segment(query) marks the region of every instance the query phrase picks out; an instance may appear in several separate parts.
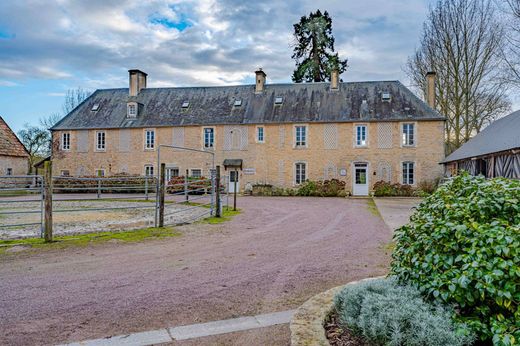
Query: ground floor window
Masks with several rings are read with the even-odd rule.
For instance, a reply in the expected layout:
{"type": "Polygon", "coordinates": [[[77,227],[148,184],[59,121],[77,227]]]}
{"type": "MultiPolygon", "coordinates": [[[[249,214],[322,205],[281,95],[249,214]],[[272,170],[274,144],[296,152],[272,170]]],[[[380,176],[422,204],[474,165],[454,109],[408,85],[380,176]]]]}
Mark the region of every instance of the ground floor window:
{"type": "Polygon", "coordinates": [[[191,169],[191,177],[196,178],[198,178],[202,177],[202,170],[200,169],[191,169]]]}
{"type": "Polygon", "coordinates": [[[96,172],[96,176],[99,177],[104,177],[105,175],[105,170],[103,169],[97,169],[96,172]]]}
{"type": "Polygon", "coordinates": [[[414,184],[415,179],[414,178],[414,162],[403,162],[402,167],[403,180],[403,184],[406,184],[410,185],[414,184]]]}
{"type": "Polygon", "coordinates": [[[175,167],[171,168],[166,168],[166,180],[169,181],[173,178],[179,176],[179,168],[175,167]]]}
{"type": "Polygon", "coordinates": [[[153,165],[145,165],[145,176],[154,176],[154,169],[153,165]]]}
{"type": "Polygon", "coordinates": [[[70,176],[70,171],[68,170],[61,170],[60,175],[63,176],[70,176]]]}
{"type": "Polygon", "coordinates": [[[300,184],[306,181],[306,163],[302,163],[300,162],[295,164],[295,184],[300,184]]]}
{"type": "Polygon", "coordinates": [[[11,168],[7,168],[6,171],[6,175],[9,176],[13,175],[13,169],[11,168]]]}

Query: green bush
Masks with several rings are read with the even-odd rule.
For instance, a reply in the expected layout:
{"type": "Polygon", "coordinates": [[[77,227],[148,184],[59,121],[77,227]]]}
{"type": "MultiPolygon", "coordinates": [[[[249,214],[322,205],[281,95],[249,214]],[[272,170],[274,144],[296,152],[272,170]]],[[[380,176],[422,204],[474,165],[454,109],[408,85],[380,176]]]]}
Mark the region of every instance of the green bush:
{"type": "Polygon", "coordinates": [[[377,197],[394,196],[398,196],[409,197],[415,195],[415,190],[409,185],[396,183],[392,183],[384,181],[379,181],[374,184],[374,195],[377,197]]]}
{"type": "Polygon", "coordinates": [[[296,195],[301,196],[309,196],[332,197],[344,197],[346,192],[345,191],[345,182],[337,179],[329,179],[331,180],[317,181],[312,181],[308,180],[301,184],[296,191],[296,195]]]}
{"type": "Polygon", "coordinates": [[[520,338],[520,182],[503,178],[487,180],[482,177],[472,177],[465,173],[440,186],[434,193],[423,201],[412,216],[409,224],[402,227],[395,232],[394,238],[396,242],[391,269],[392,273],[398,277],[400,281],[415,285],[427,298],[456,307],[455,319],[466,323],[477,333],[481,340],[493,341],[495,345],[516,345],[520,338]]]}
{"type": "Polygon", "coordinates": [[[334,304],[340,324],[355,333],[363,336],[372,345],[410,346],[414,345],[445,346],[470,345],[475,337],[464,324],[454,322],[450,319],[451,311],[424,301],[419,291],[411,286],[400,286],[394,278],[365,281],[357,284],[345,286],[334,299],[334,304]]]}

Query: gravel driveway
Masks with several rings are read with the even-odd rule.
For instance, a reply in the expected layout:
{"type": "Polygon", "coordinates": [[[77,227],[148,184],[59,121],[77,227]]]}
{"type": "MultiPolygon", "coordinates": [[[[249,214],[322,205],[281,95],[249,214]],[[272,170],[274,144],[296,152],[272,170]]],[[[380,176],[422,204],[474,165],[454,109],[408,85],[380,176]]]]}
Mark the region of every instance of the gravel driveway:
{"type": "MultiPolygon", "coordinates": [[[[28,345],[70,342],[140,331],[285,310],[295,308],[311,296],[326,289],[352,280],[386,274],[390,257],[385,247],[391,239],[391,233],[380,217],[370,212],[365,199],[274,197],[243,197],[237,202],[244,212],[227,223],[217,225],[193,224],[177,228],[183,236],[134,244],[107,243],[81,248],[3,255],[0,260],[0,344],[28,345]]],[[[215,339],[230,344],[241,344],[253,339],[257,344],[288,345],[287,330],[283,326],[273,328],[273,333],[256,331],[234,336],[228,335],[215,339]]],[[[190,344],[200,344],[194,340],[190,344]]]]}

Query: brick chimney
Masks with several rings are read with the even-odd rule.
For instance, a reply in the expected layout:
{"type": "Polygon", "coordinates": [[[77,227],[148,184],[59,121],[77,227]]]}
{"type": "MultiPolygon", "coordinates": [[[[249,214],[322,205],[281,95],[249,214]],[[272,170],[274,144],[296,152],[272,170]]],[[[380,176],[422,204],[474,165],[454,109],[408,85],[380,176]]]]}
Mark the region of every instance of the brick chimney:
{"type": "Polygon", "coordinates": [[[339,88],[339,70],[336,68],[334,68],[331,72],[331,79],[330,86],[331,90],[338,90],[339,88]]]}
{"type": "Polygon", "coordinates": [[[264,91],[265,85],[266,75],[264,71],[262,71],[262,68],[260,68],[256,71],[255,72],[256,78],[255,93],[261,93],[264,91]]]}
{"type": "Polygon", "coordinates": [[[129,95],[132,96],[137,96],[142,89],[146,88],[147,82],[147,74],[137,69],[132,69],[128,71],[129,73],[129,95]]]}
{"type": "Polygon", "coordinates": [[[430,71],[426,73],[426,101],[429,106],[434,109],[435,109],[436,105],[435,97],[436,81],[436,72],[432,71],[430,71]]]}

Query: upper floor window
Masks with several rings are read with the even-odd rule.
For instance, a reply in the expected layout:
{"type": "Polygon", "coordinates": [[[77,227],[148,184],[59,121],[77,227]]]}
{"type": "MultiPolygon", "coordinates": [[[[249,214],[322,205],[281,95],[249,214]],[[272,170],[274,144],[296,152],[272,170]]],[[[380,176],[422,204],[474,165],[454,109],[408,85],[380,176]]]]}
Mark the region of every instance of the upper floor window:
{"type": "Polygon", "coordinates": [[[306,181],[306,163],[305,163],[300,162],[295,164],[295,184],[300,184],[306,181]]]}
{"type": "Polygon", "coordinates": [[[307,127],[305,126],[296,126],[295,129],[295,146],[298,147],[303,147],[307,145],[307,127]]]}
{"type": "Polygon", "coordinates": [[[406,123],[402,125],[402,145],[405,146],[411,146],[415,145],[415,128],[413,123],[406,123]]]}
{"type": "Polygon", "coordinates": [[[154,149],[155,147],[155,131],[153,130],[146,130],[145,133],[145,149],[154,149]]]}
{"type": "Polygon", "coordinates": [[[64,150],[70,150],[70,133],[66,132],[62,134],[61,149],[64,150]]]}
{"type": "Polygon", "coordinates": [[[257,141],[260,143],[264,143],[264,127],[257,127],[257,141]]]}
{"type": "Polygon", "coordinates": [[[130,117],[136,117],[137,115],[137,104],[133,103],[131,103],[127,105],[127,116],[130,117]]]}
{"type": "Polygon", "coordinates": [[[96,150],[101,151],[107,150],[106,149],[106,135],[105,131],[100,131],[96,132],[96,150]]]}
{"type": "Polygon", "coordinates": [[[367,146],[367,126],[365,125],[356,125],[356,146],[362,147],[363,146],[367,146]]]}
{"type": "Polygon", "coordinates": [[[204,148],[213,148],[214,146],[214,128],[204,128],[203,132],[204,134],[204,148]]]}
{"type": "Polygon", "coordinates": [[[414,162],[403,162],[402,166],[403,184],[412,185],[414,184],[414,162]]]}

